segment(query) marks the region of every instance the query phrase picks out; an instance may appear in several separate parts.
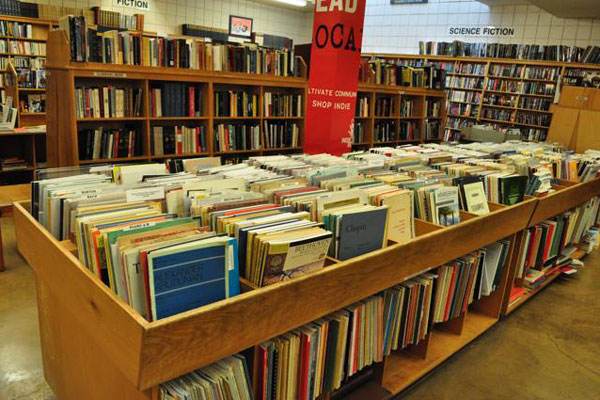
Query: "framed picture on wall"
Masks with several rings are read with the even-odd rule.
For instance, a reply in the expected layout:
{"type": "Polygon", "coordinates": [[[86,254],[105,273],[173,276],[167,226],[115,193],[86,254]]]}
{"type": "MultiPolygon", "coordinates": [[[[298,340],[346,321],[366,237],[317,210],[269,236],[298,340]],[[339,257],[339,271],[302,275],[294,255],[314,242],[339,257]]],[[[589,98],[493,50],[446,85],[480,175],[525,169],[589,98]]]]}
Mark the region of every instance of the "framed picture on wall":
{"type": "Polygon", "coordinates": [[[245,38],[251,38],[252,35],[253,19],[244,17],[230,15],[229,20],[229,35],[231,36],[245,38]]]}

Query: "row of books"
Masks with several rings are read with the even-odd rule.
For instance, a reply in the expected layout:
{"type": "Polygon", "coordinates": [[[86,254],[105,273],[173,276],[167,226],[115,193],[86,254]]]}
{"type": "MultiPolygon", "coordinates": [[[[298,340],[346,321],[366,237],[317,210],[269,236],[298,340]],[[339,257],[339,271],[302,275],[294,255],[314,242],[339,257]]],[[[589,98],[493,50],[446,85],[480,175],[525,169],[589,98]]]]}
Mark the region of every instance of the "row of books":
{"type": "Polygon", "coordinates": [[[535,125],[547,127],[550,126],[552,115],[543,113],[531,113],[520,111],[516,114],[515,122],[523,124],[531,125],[535,125]]]}
{"type": "Polygon", "coordinates": [[[22,23],[14,21],[2,20],[0,23],[0,36],[6,37],[23,38],[33,38],[33,32],[32,25],[27,23],[22,23]]]}
{"type": "Polygon", "coordinates": [[[502,94],[492,93],[486,92],[483,102],[484,104],[501,106],[508,107],[515,107],[518,98],[517,95],[502,94]]]}
{"type": "Polygon", "coordinates": [[[235,151],[250,150],[258,150],[261,148],[260,131],[260,127],[258,123],[250,123],[232,124],[219,124],[215,126],[214,133],[214,151],[217,152],[235,151]]]}
{"type": "Polygon", "coordinates": [[[0,53],[15,55],[32,55],[46,57],[46,43],[42,42],[16,41],[10,40],[0,39],[0,53]]]}
{"type": "Polygon", "coordinates": [[[258,95],[255,93],[247,91],[238,91],[230,90],[228,91],[215,91],[215,115],[218,117],[257,117],[259,112],[258,107],[258,95]]]}
{"type": "Polygon", "coordinates": [[[433,100],[429,98],[426,98],[425,103],[426,116],[429,118],[440,118],[441,116],[442,104],[442,100],[433,100]]]}
{"type": "Polygon", "coordinates": [[[496,77],[507,77],[520,78],[522,74],[524,67],[523,65],[511,64],[491,64],[489,70],[489,75],[496,77]]]}
{"type": "Polygon", "coordinates": [[[354,121],[353,128],[353,144],[359,144],[364,143],[367,141],[366,130],[366,126],[365,122],[361,121],[354,121]]]}
{"type": "Polygon", "coordinates": [[[204,115],[203,86],[199,84],[194,84],[175,82],[163,82],[161,83],[153,83],[150,90],[150,113],[152,117],[199,117],[204,115]]]}
{"type": "Polygon", "coordinates": [[[356,117],[362,117],[364,118],[369,117],[370,112],[369,111],[369,97],[367,96],[360,96],[357,98],[355,114],[356,117]]]}
{"type": "Polygon", "coordinates": [[[440,139],[441,135],[440,136],[441,123],[440,121],[436,119],[437,120],[426,120],[424,124],[424,138],[427,140],[435,140],[440,139]]]}
{"type": "Polygon", "coordinates": [[[448,108],[448,116],[462,116],[476,118],[478,112],[478,108],[475,104],[467,103],[469,104],[461,103],[451,103],[448,108]]]}
{"type": "Polygon", "coordinates": [[[143,31],[144,29],[144,15],[142,14],[125,15],[115,11],[104,10],[99,7],[91,7],[94,14],[94,23],[101,26],[121,29],[143,31]]]}
{"type": "Polygon", "coordinates": [[[269,92],[265,92],[263,96],[264,106],[263,113],[265,117],[298,117],[302,116],[303,103],[302,105],[303,97],[301,94],[289,94],[269,92]]]}
{"type": "Polygon", "coordinates": [[[399,134],[399,140],[405,141],[409,141],[420,140],[420,130],[419,123],[415,121],[400,121],[399,134]]]}
{"type": "Polygon", "coordinates": [[[408,117],[415,116],[416,106],[417,100],[408,98],[401,97],[400,112],[400,117],[408,117]]]}
{"type": "Polygon", "coordinates": [[[94,129],[87,129],[80,131],[78,136],[79,154],[80,160],[95,160],[115,158],[125,158],[142,155],[143,153],[143,135],[135,128],[129,128],[119,129],[98,127],[94,129]]]}
{"type": "Polygon", "coordinates": [[[397,140],[396,137],[396,121],[377,121],[374,126],[374,138],[375,142],[388,142],[397,140]]]}
{"type": "Polygon", "coordinates": [[[446,78],[446,88],[451,90],[458,89],[458,90],[463,89],[483,89],[483,79],[478,77],[478,78],[458,76],[451,75],[446,78]]]}
{"type": "Polygon", "coordinates": [[[513,93],[521,92],[522,84],[518,82],[510,80],[496,79],[491,78],[487,80],[486,88],[487,90],[498,91],[513,93]]]}
{"type": "Polygon", "coordinates": [[[31,88],[42,89],[46,88],[47,84],[47,78],[45,69],[23,69],[19,68],[17,71],[17,83],[19,88],[31,88]]]}
{"type": "Polygon", "coordinates": [[[295,148],[299,147],[300,129],[296,122],[284,121],[264,121],[264,148],[268,149],[285,148],[295,148]]]}
{"type": "Polygon", "coordinates": [[[383,96],[376,98],[375,106],[375,115],[382,117],[389,117],[395,115],[396,103],[396,98],[393,96],[383,96]]]}
{"type": "Polygon", "coordinates": [[[486,71],[486,65],[481,63],[473,63],[457,62],[459,63],[449,65],[450,67],[447,72],[452,72],[460,74],[475,75],[479,75],[483,77],[486,71]]]}
{"type": "Polygon", "coordinates": [[[412,87],[420,87],[440,90],[444,88],[445,74],[443,70],[432,65],[410,66],[396,60],[386,60],[374,57],[370,59],[362,59],[359,71],[359,78],[361,82],[384,85],[388,85],[412,87]]]}
{"type": "Polygon", "coordinates": [[[497,121],[502,121],[509,122],[513,121],[513,111],[509,110],[490,108],[483,107],[481,115],[481,119],[489,119],[497,121]]]}
{"type": "MultiPolygon", "coordinates": [[[[115,64],[130,65],[141,65],[142,59],[140,34],[132,32],[124,31],[111,30],[104,32],[98,32],[91,29],[87,31],[86,44],[88,47],[88,54],[85,61],[91,62],[115,64]]],[[[84,59],[76,59],[72,61],[84,61],[84,59]]]]}
{"type": "Polygon", "coordinates": [[[127,32],[109,31],[102,34],[88,25],[84,16],[66,16],[59,20],[60,29],[66,32],[69,41],[71,61],[80,62],[97,62],[149,66],[183,68],[207,71],[265,74],[287,77],[296,75],[296,60],[293,51],[285,49],[274,49],[257,46],[256,44],[222,44],[214,43],[209,39],[175,38],[143,35],[137,32],[127,32]]]}
{"type": "Polygon", "coordinates": [[[142,115],[143,99],[143,93],[141,88],[129,87],[124,87],[104,86],[102,87],[76,87],[75,92],[75,104],[76,116],[78,119],[89,118],[111,118],[138,117],[142,115]]]}
{"type": "Polygon", "coordinates": [[[528,97],[521,97],[519,101],[519,108],[527,109],[531,110],[548,111],[553,103],[551,99],[542,98],[528,97]]]}
{"type": "Polygon", "coordinates": [[[600,47],[594,46],[583,47],[560,45],[514,44],[492,43],[471,43],[459,41],[451,42],[419,42],[420,54],[452,56],[457,57],[464,56],[494,58],[506,58],[524,60],[539,60],[580,63],[591,63],[596,64],[600,63],[600,47]]]}
{"type": "Polygon", "coordinates": [[[11,56],[11,59],[5,58],[0,58],[0,68],[3,64],[5,70],[7,65],[8,61],[1,61],[4,60],[10,60],[10,62],[14,67],[18,69],[20,68],[41,69],[45,68],[46,62],[46,57],[29,57],[15,56],[11,56]]]}
{"type": "Polygon", "coordinates": [[[541,80],[556,81],[560,75],[560,68],[559,68],[529,66],[525,70],[525,72],[523,77],[527,79],[536,79],[541,80]]]}
{"type": "Polygon", "coordinates": [[[179,155],[208,152],[208,144],[205,125],[188,127],[184,126],[152,126],[152,141],[153,155],[159,156],[168,155],[179,155]]]}
{"type": "Polygon", "coordinates": [[[553,96],[556,90],[556,84],[552,83],[529,82],[525,82],[522,87],[522,94],[535,94],[542,95],[553,96]]]}
{"type": "Polygon", "coordinates": [[[451,102],[476,103],[480,103],[482,97],[481,92],[467,91],[462,91],[459,89],[455,89],[448,92],[448,100],[451,102]]]}

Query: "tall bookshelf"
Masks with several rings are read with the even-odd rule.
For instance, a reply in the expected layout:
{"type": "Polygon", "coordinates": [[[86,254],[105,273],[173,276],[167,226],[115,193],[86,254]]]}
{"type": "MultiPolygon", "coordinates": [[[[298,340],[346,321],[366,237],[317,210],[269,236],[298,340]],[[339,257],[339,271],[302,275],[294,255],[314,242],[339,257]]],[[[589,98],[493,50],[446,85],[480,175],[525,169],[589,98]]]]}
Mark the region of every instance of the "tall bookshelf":
{"type": "Polygon", "coordinates": [[[59,242],[48,234],[20,203],[14,208],[18,248],[36,272],[40,317],[40,325],[46,378],[58,397],[66,399],[88,398],[92,399],[119,398],[155,400],[159,398],[158,385],[232,354],[244,351],[251,358],[256,345],[322,317],[427,271],[435,271],[439,266],[498,240],[510,239],[511,247],[499,286],[494,293],[475,302],[459,317],[432,327],[428,336],[417,345],[393,353],[344,383],[339,391],[323,395],[321,399],[390,399],[416,382],[497,323],[503,313],[514,275],[520,232],[530,225],[567,211],[600,194],[600,179],[583,183],[558,185],[555,192],[544,196],[528,198],[516,205],[506,206],[490,203],[490,213],[481,217],[462,212],[460,223],[451,227],[442,227],[416,219],[416,238],[404,244],[391,243],[386,248],[345,261],[330,260],[324,269],[300,278],[280,282],[265,288],[244,287],[244,294],[159,321],[147,322],[98,280],[92,278],[72,254],[77,251],[70,241],[59,242]],[[49,259],[53,262],[52,269],[47,268],[49,259]],[[90,374],[78,374],[84,369],[90,374]]]}
{"type": "MultiPolygon", "coordinates": [[[[2,72],[2,87],[0,87],[0,99],[3,104],[8,97],[12,97],[12,106],[18,109],[16,127],[26,127],[36,125],[42,125],[46,123],[46,114],[43,108],[34,111],[29,109],[30,100],[43,102],[46,92],[44,74],[36,71],[43,71],[46,58],[46,53],[43,48],[46,44],[49,33],[53,26],[54,22],[50,20],[2,15],[0,19],[0,25],[3,29],[0,38],[4,50],[0,54],[0,68],[2,72]],[[14,31],[15,26],[22,29],[28,25],[27,31],[14,31]],[[41,50],[38,45],[43,45],[41,50]]],[[[0,134],[0,159],[14,158],[22,160],[26,163],[18,167],[3,166],[0,170],[0,185],[30,182],[33,177],[33,171],[37,168],[46,167],[46,138],[45,133],[25,133],[16,131],[0,134]]]]}
{"type": "Polygon", "coordinates": [[[70,61],[68,44],[64,31],[51,32],[48,45],[50,57],[47,67],[50,73],[48,107],[49,164],[55,166],[88,164],[92,163],[163,160],[169,158],[205,156],[217,156],[238,158],[254,155],[300,152],[303,144],[306,91],[305,71],[302,77],[282,77],[271,75],[222,72],[212,72],[190,69],[136,66],[98,63],[79,63],[70,61]],[[78,88],[106,87],[141,89],[143,99],[139,115],[104,118],[77,117],[75,94],[78,88]],[[135,156],[83,159],[80,153],[81,131],[100,128],[107,129],[134,129],[142,138],[141,147],[135,156]],[[198,116],[156,116],[152,111],[152,89],[165,83],[184,83],[200,88],[202,109],[198,116]],[[153,147],[154,126],[176,126],[205,127],[207,147],[203,151],[178,154],[156,154],[153,147]],[[219,124],[257,126],[260,132],[260,148],[248,149],[235,149],[220,151],[214,146],[219,124]],[[257,96],[257,113],[251,116],[224,116],[216,113],[216,93],[230,91],[243,92],[257,96]],[[264,108],[266,93],[301,95],[300,113],[292,115],[267,115],[264,108]],[[296,125],[298,130],[297,146],[266,146],[267,125],[296,125]]]}
{"type": "Polygon", "coordinates": [[[558,62],[474,57],[454,57],[427,55],[366,54],[365,56],[382,58],[405,64],[421,65],[429,63],[440,66],[446,71],[446,90],[448,94],[448,109],[444,137],[451,140],[463,128],[479,123],[489,124],[502,128],[510,127],[521,129],[523,140],[545,140],[552,118],[550,106],[557,98],[563,85],[577,84],[584,71],[600,72],[600,65],[558,62]]]}
{"type": "Polygon", "coordinates": [[[446,115],[446,96],[443,91],[430,89],[392,86],[360,83],[357,98],[356,116],[354,121],[355,133],[353,140],[353,149],[368,148],[375,146],[393,146],[405,144],[416,144],[442,140],[442,132],[446,115]],[[383,109],[385,104],[389,104],[389,109],[383,109]],[[361,103],[367,110],[361,110],[361,103]]]}

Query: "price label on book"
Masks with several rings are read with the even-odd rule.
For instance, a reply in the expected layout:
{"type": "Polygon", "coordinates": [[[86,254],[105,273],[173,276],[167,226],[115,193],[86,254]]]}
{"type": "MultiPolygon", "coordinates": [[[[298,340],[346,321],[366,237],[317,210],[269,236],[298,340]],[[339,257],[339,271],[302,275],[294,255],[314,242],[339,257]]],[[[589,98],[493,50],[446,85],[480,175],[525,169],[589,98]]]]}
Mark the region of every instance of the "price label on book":
{"type": "Polygon", "coordinates": [[[165,198],[164,186],[154,187],[131,189],[126,191],[126,198],[127,202],[143,201],[156,200],[160,200],[165,198]]]}
{"type": "Polygon", "coordinates": [[[305,150],[308,154],[326,152],[337,155],[347,152],[351,148],[358,79],[365,8],[366,0],[317,0],[315,4],[311,61],[307,100],[305,150]]]}
{"type": "Polygon", "coordinates": [[[116,78],[123,78],[127,77],[127,74],[125,73],[107,72],[97,71],[99,72],[95,72],[92,74],[96,77],[116,78]]]}

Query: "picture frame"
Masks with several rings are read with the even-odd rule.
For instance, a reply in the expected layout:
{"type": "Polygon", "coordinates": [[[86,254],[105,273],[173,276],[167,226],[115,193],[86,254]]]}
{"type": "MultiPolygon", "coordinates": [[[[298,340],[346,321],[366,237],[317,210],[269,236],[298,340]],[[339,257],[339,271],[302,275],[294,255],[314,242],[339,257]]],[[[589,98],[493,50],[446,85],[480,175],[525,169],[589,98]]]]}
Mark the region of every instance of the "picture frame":
{"type": "Polygon", "coordinates": [[[253,23],[253,19],[245,17],[230,15],[229,18],[229,36],[251,39],[252,35],[253,23]]]}

